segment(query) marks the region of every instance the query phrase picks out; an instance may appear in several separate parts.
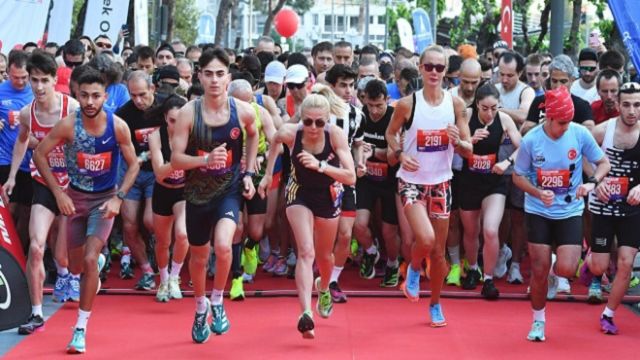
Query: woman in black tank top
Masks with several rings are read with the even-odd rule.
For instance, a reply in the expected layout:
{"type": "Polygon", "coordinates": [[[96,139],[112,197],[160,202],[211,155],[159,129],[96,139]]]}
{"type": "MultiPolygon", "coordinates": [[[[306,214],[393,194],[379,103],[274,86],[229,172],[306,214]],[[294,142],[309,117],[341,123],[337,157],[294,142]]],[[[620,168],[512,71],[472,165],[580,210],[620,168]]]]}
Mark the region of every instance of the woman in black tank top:
{"type": "Polygon", "coordinates": [[[152,133],[149,139],[149,146],[151,157],[151,162],[156,180],[152,197],[153,225],[157,240],[155,250],[157,262],[160,273],[160,283],[156,296],[158,302],[167,302],[172,298],[178,299],[182,297],[179,280],[179,274],[188,250],[185,216],[185,202],[183,194],[185,175],[184,170],[173,170],[170,164],[171,154],[170,140],[178,111],[187,102],[182,98],[173,94],[156,108],[149,110],[162,113],[166,123],[156,131],[152,133]],[[174,228],[175,242],[170,275],[168,269],[172,227],[174,228]]]}
{"type": "Polygon", "coordinates": [[[507,190],[503,173],[513,162],[507,159],[498,163],[498,152],[503,139],[508,134],[517,148],[520,142],[520,135],[514,122],[509,116],[498,111],[499,93],[493,84],[485,84],[477,90],[476,97],[469,121],[470,130],[472,134],[473,154],[464,161],[460,182],[460,202],[461,210],[460,215],[464,231],[463,238],[465,253],[470,269],[462,280],[462,289],[475,289],[483,276],[478,265],[479,231],[482,227],[484,242],[483,252],[484,266],[484,283],[481,294],[488,299],[495,299],[500,295],[493,282],[493,276],[503,276],[507,272],[496,268],[499,246],[498,233],[505,206],[507,190]]]}
{"type": "Polygon", "coordinates": [[[275,160],[282,143],[291,149],[291,174],[286,190],[286,215],[291,225],[298,249],[298,258],[296,268],[296,283],[302,314],[298,321],[298,329],[305,338],[314,338],[314,323],[312,317],[311,296],[313,284],[313,273],[314,251],[321,277],[316,279],[315,286],[319,293],[316,309],[321,317],[328,318],[332,311],[332,302],[329,290],[329,282],[334,263],[332,252],[337,233],[342,191],[342,185],[354,185],[356,178],[353,160],[347,144],[347,140],[342,130],[329,124],[329,103],[322,95],[312,94],[305,99],[301,106],[301,124],[284,124],[277,132],[269,152],[266,174],[260,184],[258,191],[263,197],[270,184],[275,160]]]}

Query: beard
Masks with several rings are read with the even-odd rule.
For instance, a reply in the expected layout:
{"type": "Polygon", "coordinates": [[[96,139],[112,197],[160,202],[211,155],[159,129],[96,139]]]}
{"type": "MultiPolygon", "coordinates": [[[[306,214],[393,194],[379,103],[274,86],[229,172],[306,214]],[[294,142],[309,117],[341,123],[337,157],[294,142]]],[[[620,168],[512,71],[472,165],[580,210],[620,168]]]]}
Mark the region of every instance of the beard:
{"type": "Polygon", "coordinates": [[[84,107],[81,107],[81,111],[84,116],[90,119],[94,119],[95,118],[101,113],[103,109],[103,105],[102,105],[98,108],[96,108],[96,110],[95,114],[91,115],[90,115],[86,112],[84,107]]]}

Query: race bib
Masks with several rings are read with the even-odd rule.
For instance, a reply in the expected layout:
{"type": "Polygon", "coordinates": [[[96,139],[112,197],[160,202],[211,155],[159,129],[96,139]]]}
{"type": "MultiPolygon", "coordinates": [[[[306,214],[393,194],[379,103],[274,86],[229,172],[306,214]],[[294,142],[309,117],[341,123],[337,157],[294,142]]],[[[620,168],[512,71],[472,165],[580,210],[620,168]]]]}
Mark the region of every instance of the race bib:
{"type": "MultiPolygon", "coordinates": [[[[227,156],[226,163],[224,164],[211,165],[200,167],[200,171],[209,175],[219,176],[227,173],[231,171],[232,161],[233,157],[233,153],[230,148],[227,152],[227,156]]],[[[204,156],[210,152],[199,150],[197,151],[198,156],[204,156]]]]}
{"type": "Polygon", "coordinates": [[[11,129],[14,129],[18,127],[20,123],[19,118],[20,111],[14,110],[10,110],[8,113],[8,123],[11,129]]]}
{"type": "Polygon", "coordinates": [[[135,134],[136,140],[138,143],[141,149],[144,151],[148,150],[148,145],[149,137],[153,132],[159,128],[160,127],[152,127],[148,128],[144,128],[135,130],[135,134]]]}
{"type": "Polygon", "coordinates": [[[95,154],[90,154],[79,152],[77,155],[77,163],[80,173],[84,175],[93,176],[93,177],[103,175],[109,172],[111,168],[111,152],[107,152],[95,154]]]}
{"type": "Polygon", "coordinates": [[[487,174],[491,173],[493,167],[496,163],[496,154],[480,155],[473,154],[468,160],[468,166],[470,171],[476,173],[487,174]]]}
{"type": "Polygon", "coordinates": [[[447,150],[449,146],[449,139],[447,131],[443,129],[438,130],[417,130],[417,152],[435,152],[447,150]]]}
{"type": "Polygon", "coordinates": [[[546,170],[538,169],[537,174],[537,178],[538,186],[545,190],[550,190],[557,194],[564,194],[568,193],[570,186],[570,170],[546,170]]]}
{"type": "Polygon", "coordinates": [[[164,183],[173,185],[177,185],[184,184],[185,182],[185,175],[184,170],[173,170],[169,175],[169,176],[164,179],[163,180],[164,183]]]}
{"type": "Polygon", "coordinates": [[[629,189],[629,177],[606,177],[605,182],[610,194],[609,200],[614,202],[623,201],[627,197],[629,189]]]}
{"type": "Polygon", "coordinates": [[[377,181],[385,181],[388,177],[388,163],[376,162],[366,161],[366,166],[367,176],[370,180],[377,181]]]}
{"type": "Polygon", "coordinates": [[[55,173],[62,173],[66,172],[66,163],[64,153],[60,150],[59,152],[57,147],[48,154],[48,162],[52,172],[55,173]]]}

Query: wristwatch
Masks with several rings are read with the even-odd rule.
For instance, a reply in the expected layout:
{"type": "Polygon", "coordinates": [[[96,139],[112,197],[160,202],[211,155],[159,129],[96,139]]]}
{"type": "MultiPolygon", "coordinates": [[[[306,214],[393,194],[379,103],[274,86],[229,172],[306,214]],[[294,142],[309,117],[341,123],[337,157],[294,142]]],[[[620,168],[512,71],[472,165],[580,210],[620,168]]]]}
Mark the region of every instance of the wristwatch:
{"type": "Polygon", "coordinates": [[[399,149],[395,151],[394,154],[395,157],[398,161],[399,159],[399,158],[403,151],[402,149],[399,149]]]}
{"type": "Polygon", "coordinates": [[[327,168],[328,164],[326,160],[323,160],[319,162],[318,172],[320,173],[324,173],[325,169],[327,168]]]}
{"type": "Polygon", "coordinates": [[[599,182],[595,176],[590,176],[586,181],[586,183],[592,183],[596,185],[598,185],[599,182]]]}
{"type": "Polygon", "coordinates": [[[126,196],[126,192],[125,194],[123,191],[119,191],[116,193],[116,197],[121,200],[124,200],[126,196]]]}
{"type": "Polygon", "coordinates": [[[255,176],[255,172],[251,171],[246,171],[245,173],[244,171],[243,177],[253,177],[255,176]]]}
{"type": "Polygon", "coordinates": [[[512,167],[515,163],[515,160],[513,158],[509,157],[507,159],[509,162],[512,167]]]}

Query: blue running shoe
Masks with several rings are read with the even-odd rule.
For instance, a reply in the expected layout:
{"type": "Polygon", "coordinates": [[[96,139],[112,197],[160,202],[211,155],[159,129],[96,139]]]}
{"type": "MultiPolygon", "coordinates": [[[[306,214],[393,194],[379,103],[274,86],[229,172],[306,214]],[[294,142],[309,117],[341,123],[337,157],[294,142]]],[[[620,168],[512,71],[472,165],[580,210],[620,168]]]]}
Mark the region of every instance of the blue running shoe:
{"type": "Polygon", "coordinates": [[[531,329],[527,337],[528,341],[540,342],[545,341],[545,333],[544,335],[545,322],[541,321],[534,321],[531,329]]]}
{"type": "Polygon", "coordinates": [[[431,327],[443,327],[447,325],[447,323],[445,319],[443,314],[441,305],[438,303],[439,304],[434,304],[429,307],[431,319],[431,327]]]}
{"type": "Polygon", "coordinates": [[[224,334],[229,331],[230,325],[226,313],[222,304],[218,305],[213,305],[211,306],[213,314],[213,320],[211,325],[211,329],[216,335],[220,335],[224,334]]]}
{"type": "Polygon", "coordinates": [[[75,302],[79,302],[80,296],[80,277],[71,275],[70,277],[68,289],[67,299],[75,302]]]}
{"type": "Polygon", "coordinates": [[[420,276],[420,272],[413,270],[410,264],[407,268],[407,278],[405,282],[401,286],[404,294],[409,300],[416,303],[419,299],[420,283],[419,285],[420,276]]]}
{"type": "Polygon", "coordinates": [[[81,329],[75,328],[73,334],[72,339],[68,345],[66,349],[68,354],[80,354],[85,353],[86,349],[85,338],[85,329],[81,329]]]}
{"type": "Polygon", "coordinates": [[[196,312],[194,322],[192,328],[192,338],[195,343],[205,343],[209,339],[211,332],[210,327],[208,323],[208,319],[210,315],[210,310],[209,301],[207,298],[206,302],[207,301],[205,313],[200,314],[196,312]]]}
{"type": "Polygon", "coordinates": [[[62,303],[66,301],[68,296],[68,291],[70,279],[71,275],[67,273],[67,274],[63,276],[59,275],[57,277],[53,292],[53,301],[62,303]]]}

